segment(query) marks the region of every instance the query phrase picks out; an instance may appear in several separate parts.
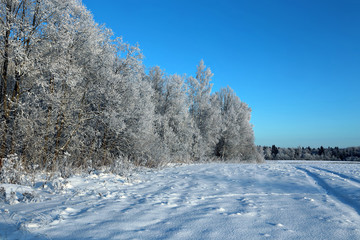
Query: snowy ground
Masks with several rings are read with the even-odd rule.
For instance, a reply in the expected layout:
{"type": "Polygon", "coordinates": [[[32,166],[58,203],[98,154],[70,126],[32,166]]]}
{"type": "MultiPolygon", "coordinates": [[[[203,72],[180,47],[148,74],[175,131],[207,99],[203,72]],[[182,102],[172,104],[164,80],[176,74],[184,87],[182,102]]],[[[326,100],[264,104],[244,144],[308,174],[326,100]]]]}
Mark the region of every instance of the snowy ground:
{"type": "Polygon", "coordinates": [[[87,177],[72,177],[65,185],[47,184],[45,189],[39,184],[32,188],[13,185],[0,185],[6,188],[8,197],[11,190],[17,193],[19,202],[0,202],[1,209],[0,222],[0,239],[360,239],[360,164],[305,162],[269,162],[261,165],[243,164],[208,164],[179,166],[141,174],[130,184],[125,182],[122,178],[107,174],[94,174],[87,177]],[[21,195],[25,192],[31,192],[36,197],[31,200],[31,195],[27,200],[21,195]]]}

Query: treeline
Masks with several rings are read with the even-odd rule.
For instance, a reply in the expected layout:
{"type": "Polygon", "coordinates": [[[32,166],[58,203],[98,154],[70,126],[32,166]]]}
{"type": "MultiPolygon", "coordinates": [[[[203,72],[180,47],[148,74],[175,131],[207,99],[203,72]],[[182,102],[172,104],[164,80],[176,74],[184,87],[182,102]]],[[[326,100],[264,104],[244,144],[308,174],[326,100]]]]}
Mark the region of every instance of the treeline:
{"type": "Polygon", "coordinates": [[[285,148],[277,147],[274,145],[271,147],[266,146],[262,147],[264,156],[266,160],[330,160],[353,161],[360,161],[360,147],[353,147],[343,148],[333,147],[323,148],[325,147],[313,148],[309,147],[285,148]]]}
{"type": "Polygon", "coordinates": [[[0,0],[0,72],[1,76],[0,95],[0,168],[7,162],[8,168],[20,166],[28,171],[40,170],[59,171],[66,176],[65,169],[96,169],[103,166],[119,169],[125,162],[152,167],[173,161],[180,162],[189,162],[207,159],[261,161],[262,157],[254,144],[253,126],[249,123],[251,111],[247,104],[241,101],[229,87],[211,94],[211,79],[213,75],[202,61],[198,64],[195,76],[168,75],[158,67],[146,69],[142,62],[142,55],[139,48],[123,42],[121,38],[115,38],[110,30],[95,23],[90,12],[78,0],[0,0]]]}

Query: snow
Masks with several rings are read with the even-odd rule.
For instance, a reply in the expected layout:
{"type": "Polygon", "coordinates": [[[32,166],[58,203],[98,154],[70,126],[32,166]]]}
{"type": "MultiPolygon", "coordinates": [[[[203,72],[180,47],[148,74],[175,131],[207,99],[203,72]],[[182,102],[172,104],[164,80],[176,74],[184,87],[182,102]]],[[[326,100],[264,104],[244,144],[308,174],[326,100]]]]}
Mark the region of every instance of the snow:
{"type": "Polygon", "coordinates": [[[61,184],[47,183],[48,188],[43,188],[44,183],[29,187],[7,184],[1,184],[6,190],[8,197],[11,191],[16,192],[16,201],[11,202],[8,200],[0,202],[1,209],[0,218],[0,239],[360,239],[360,164],[347,164],[334,162],[274,161],[259,165],[251,164],[224,164],[218,163],[176,166],[154,171],[142,171],[130,183],[118,176],[105,173],[99,173],[86,176],[75,176],[61,182],[61,184]],[[22,197],[25,192],[32,193],[33,198],[22,197]]]}

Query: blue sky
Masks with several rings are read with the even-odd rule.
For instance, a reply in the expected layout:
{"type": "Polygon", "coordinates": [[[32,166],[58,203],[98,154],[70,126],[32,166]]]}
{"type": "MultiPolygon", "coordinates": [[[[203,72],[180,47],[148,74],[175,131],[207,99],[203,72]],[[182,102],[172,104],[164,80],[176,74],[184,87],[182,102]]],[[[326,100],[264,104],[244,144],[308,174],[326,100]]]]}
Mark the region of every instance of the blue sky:
{"type": "Polygon", "coordinates": [[[360,1],[355,0],[212,0],[84,0],[82,1],[93,14],[96,22],[103,24],[112,29],[116,36],[122,36],[126,42],[133,44],[138,43],[145,57],[144,64],[148,67],[159,66],[170,74],[195,74],[197,63],[202,59],[214,74],[213,81],[215,91],[228,85],[252,108],[252,121],[256,138],[255,143],[259,145],[275,145],[285,147],[307,146],[318,147],[337,146],[341,147],[360,146],[360,1]]]}

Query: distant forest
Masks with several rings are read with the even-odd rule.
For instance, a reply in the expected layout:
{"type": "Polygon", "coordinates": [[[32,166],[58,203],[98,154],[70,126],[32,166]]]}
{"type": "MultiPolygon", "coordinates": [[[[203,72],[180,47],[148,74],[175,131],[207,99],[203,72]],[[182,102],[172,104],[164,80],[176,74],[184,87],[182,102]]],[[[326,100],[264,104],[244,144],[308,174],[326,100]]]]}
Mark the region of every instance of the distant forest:
{"type": "Polygon", "coordinates": [[[350,147],[346,148],[332,147],[325,148],[322,146],[318,148],[305,147],[290,148],[286,148],[276,147],[274,144],[272,147],[266,146],[259,148],[263,148],[263,153],[266,160],[330,160],[353,161],[360,161],[360,147],[350,147]]]}

